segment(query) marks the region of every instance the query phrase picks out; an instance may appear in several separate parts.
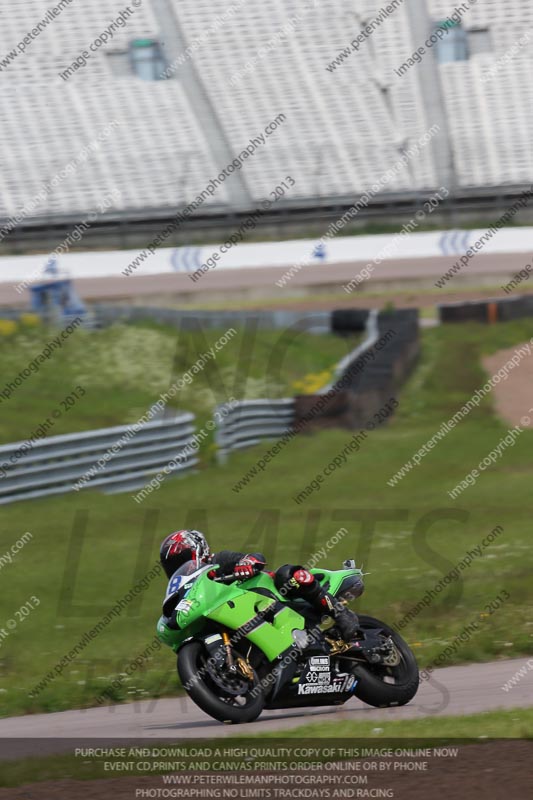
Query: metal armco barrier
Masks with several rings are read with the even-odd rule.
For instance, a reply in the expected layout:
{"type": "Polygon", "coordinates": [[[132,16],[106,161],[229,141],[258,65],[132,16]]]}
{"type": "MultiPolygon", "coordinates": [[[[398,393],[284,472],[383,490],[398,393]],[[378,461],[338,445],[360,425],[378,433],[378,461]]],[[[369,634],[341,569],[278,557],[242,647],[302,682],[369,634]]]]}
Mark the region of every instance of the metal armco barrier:
{"type": "MultiPolygon", "coordinates": [[[[308,431],[334,427],[341,427],[351,430],[362,427],[398,392],[414,366],[418,357],[420,347],[418,313],[416,309],[405,309],[388,312],[366,312],[366,337],[362,344],[337,365],[334,380],[318,394],[298,396],[295,401],[295,429],[304,424],[308,431]]],[[[332,313],[332,328],[339,334],[361,329],[364,318],[362,310],[341,309],[332,313]]]]}
{"type": "Polygon", "coordinates": [[[225,329],[229,326],[255,328],[259,330],[276,330],[299,326],[299,330],[317,335],[328,333],[330,329],[330,312],[314,311],[298,311],[280,310],[274,311],[252,310],[217,311],[164,308],[148,306],[116,306],[109,304],[96,304],[92,307],[99,325],[105,326],[117,322],[141,322],[148,319],[184,330],[225,329]]]}
{"type": "Polygon", "coordinates": [[[239,402],[216,427],[217,458],[219,463],[226,463],[228,455],[231,451],[255,445],[264,439],[271,439],[281,436],[291,429],[294,418],[294,399],[266,400],[260,399],[239,402]]]}
{"type": "MultiPolygon", "coordinates": [[[[357,328],[353,323],[350,326],[350,319],[345,319],[347,327],[341,329],[344,333],[348,330],[357,330],[361,327],[365,328],[366,334],[365,339],[357,348],[342,359],[336,366],[334,370],[334,377],[332,381],[319,392],[323,394],[330,390],[342,377],[348,368],[369,350],[374,346],[379,337],[379,315],[377,310],[373,310],[369,312],[359,312],[358,315],[356,309],[356,314],[352,315],[357,319],[357,328]]],[[[339,319],[343,313],[334,311],[332,315],[332,331],[340,330],[338,326],[339,319]]]]}
{"type": "MultiPolygon", "coordinates": [[[[147,422],[130,438],[132,426],[121,426],[46,438],[33,443],[21,442],[0,446],[0,475],[6,474],[0,478],[0,504],[75,491],[78,483],[79,490],[99,488],[106,493],[123,492],[140,488],[155,474],[169,464],[187,445],[194,444],[194,414],[184,413],[170,420],[147,422]],[[20,455],[23,444],[27,446],[24,454],[20,455]],[[116,446],[117,453],[111,453],[112,446],[116,446]],[[110,454],[108,460],[102,464],[105,455],[110,454]],[[85,475],[87,481],[80,484],[85,475]]],[[[171,469],[172,474],[189,472],[198,462],[194,447],[188,448],[182,461],[171,469]]]]}
{"type": "MultiPolygon", "coordinates": [[[[400,387],[415,363],[419,348],[418,311],[404,310],[388,313],[351,309],[289,317],[283,312],[274,312],[255,320],[259,327],[282,327],[289,324],[317,334],[330,330],[341,334],[366,329],[365,340],[336,365],[332,382],[315,395],[305,395],[294,398],[245,400],[238,403],[225,415],[217,415],[215,434],[218,463],[225,463],[230,452],[258,444],[261,440],[279,438],[296,427],[318,400],[332,393],[332,403],[317,414],[308,429],[334,426],[352,429],[363,424],[400,387]],[[376,357],[366,358],[374,348],[376,357]]],[[[198,463],[193,413],[185,413],[170,420],[148,422],[135,435],[129,435],[133,426],[122,426],[47,438],[33,442],[21,442],[0,446],[0,504],[94,488],[98,488],[107,493],[132,491],[140,488],[185,450],[184,457],[164,474],[183,474],[193,469],[198,463]]],[[[184,318],[193,323],[195,311],[188,315],[171,310],[161,310],[165,322],[179,325],[184,318]]],[[[125,309],[124,319],[148,318],[154,309],[125,309]]],[[[234,320],[232,311],[227,319],[217,312],[207,320],[214,327],[234,320]]],[[[104,325],[117,318],[117,309],[108,307],[104,325]]]]}

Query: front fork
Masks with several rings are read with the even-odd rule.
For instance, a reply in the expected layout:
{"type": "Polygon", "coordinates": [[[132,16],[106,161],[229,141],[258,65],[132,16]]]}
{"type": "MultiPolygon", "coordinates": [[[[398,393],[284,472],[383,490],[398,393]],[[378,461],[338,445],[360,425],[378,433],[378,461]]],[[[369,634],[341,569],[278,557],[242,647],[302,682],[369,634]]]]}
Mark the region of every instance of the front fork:
{"type": "Polygon", "coordinates": [[[222,631],[222,638],[223,644],[225,651],[225,658],[227,667],[231,671],[235,671],[236,669],[235,661],[232,650],[231,645],[231,640],[229,635],[226,631],[222,631]]]}
{"type": "Polygon", "coordinates": [[[237,672],[250,681],[254,681],[254,674],[251,666],[247,658],[234,654],[231,643],[231,638],[227,631],[224,630],[220,633],[212,634],[204,639],[205,645],[213,664],[218,671],[226,670],[233,674],[237,672]]]}

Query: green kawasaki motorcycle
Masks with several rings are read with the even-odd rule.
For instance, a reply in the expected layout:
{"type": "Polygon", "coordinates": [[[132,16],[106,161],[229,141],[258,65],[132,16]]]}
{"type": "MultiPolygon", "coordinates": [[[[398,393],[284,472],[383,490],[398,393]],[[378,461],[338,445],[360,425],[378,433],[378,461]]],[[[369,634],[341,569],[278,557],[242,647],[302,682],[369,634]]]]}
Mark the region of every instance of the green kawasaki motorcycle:
{"type": "MultiPolygon", "coordinates": [[[[415,696],[419,681],[418,669],[413,653],[398,633],[377,619],[360,614],[360,632],[350,644],[343,641],[334,624],[326,628],[317,612],[304,600],[289,600],[278,590],[269,574],[263,572],[238,583],[233,577],[212,577],[217,565],[202,565],[189,560],[170,579],[163,611],[176,608],[175,625],[166,615],[160,618],[157,628],[159,638],[178,654],[178,673],[184,688],[195,703],[210,716],[223,722],[239,723],[255,721],[263,710],[326,705],[341,705],[354,696],[372,706],[384,707],[406,704],[415,696]]],[[[310,570],[323,587],[340,601],[346,603],[360,595],[363,589],[362,573],[352,561],[345,561],[342,570],[310,570]]]]}

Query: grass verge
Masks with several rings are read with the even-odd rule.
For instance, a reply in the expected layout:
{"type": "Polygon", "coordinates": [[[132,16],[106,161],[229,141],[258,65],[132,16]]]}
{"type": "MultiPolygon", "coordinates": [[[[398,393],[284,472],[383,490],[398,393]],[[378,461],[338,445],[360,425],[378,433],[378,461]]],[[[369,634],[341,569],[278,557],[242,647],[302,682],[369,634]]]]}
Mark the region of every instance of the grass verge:
{"type": "MultiPolygon", "coordinates": [[[[356,346],[358,337],[343,338],[332,335],[317,335],[296,331],[263,331],[250,327],[238,330],[222,343],[223,330],[182,331],[148,322],[136,325],[116,325],[97,331],[78,330],[35,371],[21,381],[10,397],[0,396],[0,443],[24,440],[48,418],[52,418],[53,426],[46,435],[54,435],[136,422],[171,384],[176,381],[219,341],[216,359],[206,358],[205,365],[169,404],[170,411],[183,410],[195,412],[200,419],[207,419],[215,405],[233,396],[238,399],[293,396],[295,382],[308,380],[310,390],[328,383],[335,364],[356,346]],[[86,393],[71,406],[64,408],[61,401],[80,386],[86,393]],[[52,411],[60,411],[59,418],[52,417],[52,411]]],[[[0,337],[0,390],[14,381],[55,336],[55,332],[40,327],[32,329],[19,328],[13,335],[0,337]]]]}

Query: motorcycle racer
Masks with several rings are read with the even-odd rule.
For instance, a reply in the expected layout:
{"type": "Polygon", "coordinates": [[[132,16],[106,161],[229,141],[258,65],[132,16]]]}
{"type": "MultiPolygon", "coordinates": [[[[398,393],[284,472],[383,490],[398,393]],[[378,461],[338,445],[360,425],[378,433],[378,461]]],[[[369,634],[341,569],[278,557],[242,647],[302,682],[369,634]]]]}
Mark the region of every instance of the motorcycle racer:
{"type": "MultiPolygon", "coordinates": [[[[160,562],[169,580],[184,563],[192,560],[204,565],[211,564],[220,566],[218,571],[213,571],[213,575],[233,576],[237,580],[245,580],[262,571],[266,565],[266,559],[262,553],[247,553],[225,550],[211,554],[210,547],[202,532],[192,529],[175,531],[164,538],[160,548],[160,562]]],[[[289,599],[303,598],[319,613],[332,617],[343,639],[348,642],[356,636],[359,626],[358,617],[322,587],[313,574],[302,566],[286,564],[280,567],[274,572],[269,572],[279,592],[289,599]]],[[[162,612],[168,620],[167,624],[171,627],[175,624],[175,613],[176,601],[171,592],[165,599],[162,612]]],[[[360,594],[364,589],[361,582],[360,594]]]]}

